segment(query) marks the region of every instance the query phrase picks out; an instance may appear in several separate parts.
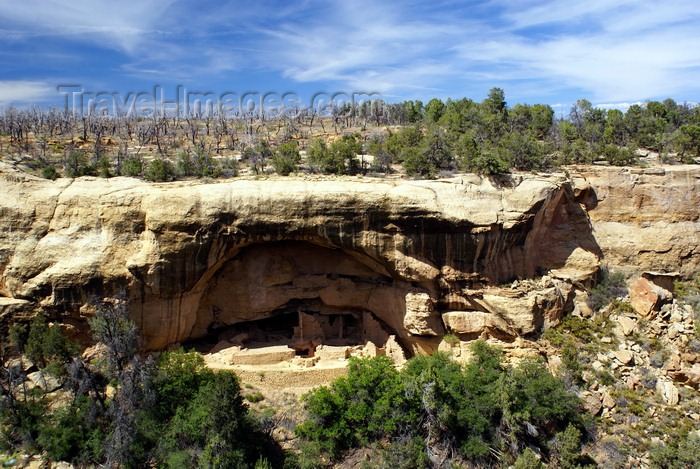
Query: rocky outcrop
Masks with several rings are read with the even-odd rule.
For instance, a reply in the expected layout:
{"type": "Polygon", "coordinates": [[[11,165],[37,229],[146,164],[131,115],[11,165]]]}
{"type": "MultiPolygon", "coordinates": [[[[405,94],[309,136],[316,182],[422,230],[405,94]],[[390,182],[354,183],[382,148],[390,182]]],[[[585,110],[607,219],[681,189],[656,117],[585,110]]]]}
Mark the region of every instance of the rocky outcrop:
{"type": "MultiPolygon", "coordinates": [[[[235,180],[209,184],[189,182],[150,184],[132,178],[41,180],[2,166],[0,176],[0,296],[28,300],[67,320],[80,319],[80,307],[93,295],[106,296],[126,287],[134,319],[141,327],[148,347],[156,348],[202,336],[227,325],[297,314],[347,315],[384,328],[386,337],[393,336],[410,353],[433,350],[445,332],[441,316],[444,312],[474,311],[492,315],[485,330],[512,337],[531,335],[557,322],[577,287],[583,287],[597,271],[600,254],[584,208],[564,176],[515,175],[499,181],[468,175],[441,181],[399,181],[340,178],[281,178],[270,180],[235,180]],[[545,285],[515,283],[504,289],[498,285],[517,279],[530,279],[546,273],[551,280],[545,285]]],[[[364,326],[354,323],[335,330],[359,331],[364,326]]]]}
{"type": "Polygon", "coordinates": [[[647,316],[654,311],[658,311],[663,305],[672,301],[673,297],[672,291],[673,289],[673,283],[665,287],[654,281],[654,277],[649,275],[644,275],[633,282],[630,288],[630,302],[633,308],[642,316],[647,316]]]}
{"type": "Polygon", "coordinates": [[[577,199],[586,205],[594,231],[594,235],[604,254],[604,262],[610,269],[624,272],[631,276],[647,270],[665,272],[679,271],[683,277],[690,278],[700,270],[700,175],[700,168],[696,165],[665,165],[647,168],[627,168],[596,166],[579,167],[572,173],[577,199]]]}
{"type": "Polygon", "coordinates": [[[574,310],[587,317],[583,287],[590,285],[602,258],[609,268],[633,274],[651,270],[689,277],[698,271],[700,236],[698,169],[692,165],[644,168],[579,167],[572,176],[523,174],[491,179],[468,175],[440,181],[410,181],[346,178],[279,178],[267,180],[240,179],[209,184],[190,182],[151,184],[131,178],[42,180],[1,165],[0,206],[0,314],[4,321],[29,315],[39,304],[79,334],[86,309],[80,309],[93,295],[108,296],[126,288],[134,318],[142,328],[148,348],[157,348],[203,336],[230,325],[276,318],[295,329],[292,337],[304,337],[304,317],[308,333],[330,341],[357,338],[384,347],[390,336],[410,352],[433,350],[447,330],[466,338],[485,336],[508,338],[533,336],[558,322],[564,312],[574,310]]]}

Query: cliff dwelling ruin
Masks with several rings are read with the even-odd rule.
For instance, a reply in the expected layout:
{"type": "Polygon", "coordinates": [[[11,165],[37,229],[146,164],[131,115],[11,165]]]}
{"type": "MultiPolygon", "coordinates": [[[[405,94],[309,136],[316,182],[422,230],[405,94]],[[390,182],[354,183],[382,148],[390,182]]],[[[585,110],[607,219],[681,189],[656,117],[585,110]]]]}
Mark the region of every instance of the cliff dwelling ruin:
{"type": "Polygon", "coordinates": [[[346,358],[351,353],[379,354],[388,353],[401,358],[410,352],[402,346],[392,322],[403,319],[405,306],[396,301],[387,302],[388,297],[406,296],[390,277],[379,273],[357,258],[341,250],[301,241],[281,241],[248,246],[220,266],[211,276],[203,290],[194,327],[195,331],[207,329],[200,346],[203,351],[216,352],[230,348],[237,351],[226,360],[233,364],[269,364],[297,357],[310,358],[346,358]]]}
{"type": "Polygon", "coordinates": [[[1,168],[5,182],[0,188],[4,205],[0,241],[0,311],[8,318],[25,317],[39,307],[77,332],[86,330],[90,298],[113,296],[126,289],[132,317],[141,331],[145,350],[162,350],[205,339],[210,347],[246,350],[280,347],[291,360],[324,352],[357,353],[369,344],[386,353],[396,350],[407,356],[435,352],[448,331],[467,341],[486,335],[510,340],[535,338],[583,301],[604,257],[610,269],[667,269],[679,265],[683,276],[697,270],[697,193],[694,173],[686,169],[669,167],[662,176],[650,170],[636,170],[622,174],[607,168],[593,168],[582,176],[518,174],[506,185],[471,174],[440,181],[275,180],[271,181],[239,180],[217,184],[171,183],[154,185],[130,178],[113,178],[96,184],[91,178],[44,180],[1,168]],[[650,202],[688,200],[683,204],[650,202]]]}

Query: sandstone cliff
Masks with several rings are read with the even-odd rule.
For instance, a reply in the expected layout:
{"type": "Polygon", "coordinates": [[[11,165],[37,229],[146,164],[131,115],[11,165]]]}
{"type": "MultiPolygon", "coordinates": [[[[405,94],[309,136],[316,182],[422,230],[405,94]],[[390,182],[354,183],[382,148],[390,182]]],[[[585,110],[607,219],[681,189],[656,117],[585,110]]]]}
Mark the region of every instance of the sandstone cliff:
{"type": "Polygon", "coordinates": [[[580,200],[584,201],[589,212],[596,240],[604,253],[604,262],[612,270],[618,270],[630,275],[647,270],[668,272],[679,271],[683,277],[690,278],[700,270],[700,169],[696,164],[645,168],[626,168],[591,166],[577,168],[574,173],[574,180],[580,200]]]}
{"type": "Polygon", "coordinates": [[[189,182],[150,184],[131,178],[41,180],[2,166],[0,196],[0,296],[37,302],[65,321],[80,320],[80,308],[92,295],[111,295],[126,286],[133,316],[144,332],[147,347],[156,348],[202,336],[222,326],[298,312],[351,317],[360,322],[335,328],[336,334],[354,333],[394,335],[408,351],[432,350],[445,332],[443,314],[455,332],[467,336],[485,333],[511,337],[532,335],[558,321],[577,288],[585,285],[597,271],[601,253],[592,233],[586,209],[564,176],[517,175],[496,181],[469,175],[441,181],[395,181],[323,178],[311,179],[237,180],[209,184],[189,182]],[[502,283],[547,275],[541,280],[503,287],[502,283]],[[375,326],[361,322],[362,316],[375,326]]]}
{"type": "Polygon", "coordinates": [[[273,319],[299,329],[305,316],[306,326],[329,341],[354,337],[380,344],[393,334],[409,352],[433,350],[446,328],[467,339],[486,334],[499,337],[529,337],[558,322],[564,310],[572,308],[577,292],[591,281],[601,262],[630,274],[644,270],[675,271],[689,276],[698,271],[699,254],[698,169],[686,166],[645,169],[597,167],[578,168],[569,179],[563,175],[516,175],[496,180],[467,175],[440,181],[407,181],[349,178],[278,178],[270,180],[235,180],[210,184],[188,182],[149,184],[132,178],[42,180],[2,165],[0,175],[0,313],[8,315],[40,305],[65,322],[80,323],[86,310],[81,308],[93,295],[106,296],[126,287],[134,318],[142,328],[149,349],[204,336],[227,325],[273,319]]]}

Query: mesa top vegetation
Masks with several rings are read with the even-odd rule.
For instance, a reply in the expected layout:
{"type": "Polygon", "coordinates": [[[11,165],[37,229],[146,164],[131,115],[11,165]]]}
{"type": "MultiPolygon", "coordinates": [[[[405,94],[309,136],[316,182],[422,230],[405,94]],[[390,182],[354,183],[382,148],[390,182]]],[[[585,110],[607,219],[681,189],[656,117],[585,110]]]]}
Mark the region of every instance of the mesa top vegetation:
{"type": "Polygon", "coordinates": [[[126,175],[158,181],[192,177],[233,177],[245,169],[252,174],[306,172],[382,175],[405,172],[408,176],[430,177],[456,170],[486,174],[501,173],[513,170],[539,171],[574,163],[590,163],[602,160],[614,165],[635,164],[638,149],[658,152],[663,163],[694,163],[700,154],[700,106],[668,100],[631,105],[627,111],[598,109],[585,99],[577,101],[566,116],[556,116],[551,106],[544,104],[516,104],[508,108],[503,90],[494,87],[481,103],[468,99],[393,102],[373,101],[333,108],[324,116],[313,108],[300,109],[292,115],[276,116],[193,112],[185,116],[122,116],[75,115],[61,109],[5,109],[0,116],[0,156],[47,178],[126,175]]]}

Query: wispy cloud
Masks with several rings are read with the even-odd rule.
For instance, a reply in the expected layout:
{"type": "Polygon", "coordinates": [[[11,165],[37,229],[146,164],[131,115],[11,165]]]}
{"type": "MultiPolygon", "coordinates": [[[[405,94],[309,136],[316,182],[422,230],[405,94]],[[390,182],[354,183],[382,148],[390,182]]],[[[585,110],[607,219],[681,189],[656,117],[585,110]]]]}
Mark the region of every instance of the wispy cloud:
{"type": "Polygon", "coordinates": [[[697,33],[697,22],[700,17],[700,10],[690,14],[689,2],[634,2],[622,9],[619,2],[601,0],[572,5],[568,2],[556,1],[518,12],[503,15],[512,22],[500,35],[493,35],[490,41],[478,44],[470,43],[462,46],[460,55],[466,60],[487,65],[497,63],[506,70],[510,78],[527,77],[561,89],[574,87],[585,91],[589,98],[599,100],[624,100],[683,94],[697,90],[696,72],[700,66],[700,37],[697,33]],[[526,26],[550,27],[552,32],[536,38],[519,30],[526,26]],[[574,22],[566,28],[551,23],[574,22]],[[585,27],[575,26],[586,21],[585,27]]]}
{"type": "Polygon", "coordinates": [[[56,0],[38,0],[22,2],[0,2],[0,17],[4,18],[5,28],[1,33],[4,39],[11,41],[36,38],[44,36],[57,36],[71,38],[77,41],[95,41],[106,47],[132,51],[149,36],[158,31],[160,21],[164,20],[167,9],[173,4],[175,0],[155,0],[149,1],[127,0],[116,2],[98,2],[87,0],[74,0],[67,2],[56,0]]]}
{"type": "Polygon", "coordinates": [[[0,107],[4,107],[13,104],[22,104],[42,102],[48,97],[55,95],[56,91],[55,87],[44,82],[36,81],[20,81],[0,80],[0,107]]]}
{"type": "MultiPolygon", "coordinates": [[[[331,2],[313,0],[291,3],[274,0],[236,0],[205,2],[165,0],[112,2],[38,0],[20,3],[0,2],[0,48],[15,51],[4,59],[0,52],[0,64],[13,79],[29,81],[48,76],[35,62],[61,53],[76,56],[112,51],[102,64],[108,69],[99,79],[116,87],[126,81],[144,83],[162,80],[183,80],[213,89],[235,76],[240,89],[259,88],[258,77],[263,73],[270,82],[302,85],[379,92],[401,98],[463,96],[479,98],[492,86],[504,87],[508,95],[524,101],[564,102],[582,97],[599,102],[632,102],[661,97],[694,98],[699,92],[700,38],[696,31],[700,16],[696,0],[594,0],[573,3],[568,0],[492,0],[488,2],[461,2],[456,0],[331,2]],[[22,62],[27,47],[31,53],[22,62]]],[[[94,79],[101,67],[77,67],[74,60],[62,70],[58,60],[52,59],[50,65],[64,77],[80,72],[94,79]]]]}
{"type": "Polygon", "coordinates": [[[470,20],[463,19],[462,24],[433,21],[429,16],[407,8],[396,8],[371,2],[338,3],[324,18],[313,18],[305,25],[284,22],[276,29],[269,28],[264,31],[268,37],[264,44],[277,51],[275,65],[281,68],[283,75],[299,82],[314,82],[331,81],[362,89],[379,89],[388,93],[400,90],[425,90],[438,88],[445,77],[451,74],[452,65],[449,58],[442,59],[455,37],[462,33],[470,20]]]}

